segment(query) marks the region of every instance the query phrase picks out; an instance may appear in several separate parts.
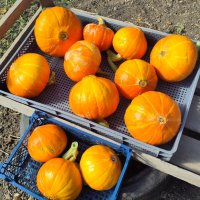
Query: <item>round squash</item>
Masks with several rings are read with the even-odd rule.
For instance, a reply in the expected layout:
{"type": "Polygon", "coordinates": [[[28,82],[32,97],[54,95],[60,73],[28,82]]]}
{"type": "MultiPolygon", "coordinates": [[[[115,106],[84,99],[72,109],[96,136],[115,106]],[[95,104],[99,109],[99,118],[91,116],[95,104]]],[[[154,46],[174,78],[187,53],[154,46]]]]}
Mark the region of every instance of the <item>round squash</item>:
{"type": "Polygon", "coordinates": [[[126,126],[129,132],[134,138],[146,143],[154,145],[159,145],[164,144],[170,141],[177,133],[179,129],[181,122],[181,112],[179,107],[175,101],[170,97],[163,93],[154,91],[150,91],[142,94],[134,98],[131,103],[128,107],[125,113],[124,117],[126,126]]]}
{"type": "Polygon", "coordinates": [[[156,73],[154,67],[148,63],[142,60],[138,59],[134,59],[132,60],[128,60],[122,63],[117,70],[115,74],[115,78],[114,80],[120,92],[124,97],[128,99],[132,99],[137,96],[143,93],[151,90],[155,90],[158,81],[156,73]]]}
{"type": "Polygon", "coordinates": [[[64,68],[65,72],[70,79],[77,82],[81,80],[85,76],[94,74],[98,71],[101,61],[101,54],[98,48],[92,43],[88,41],[84,40],[77,42],[71,46],[69,50],[66,52],[64,62],[64,68]]]}
{"type": "Polygon", "coordinates": [[[74,85],[71,90],[69,96],[69,104],[72,111],[74,113],[79,116],[90,119],[99,120],[103,119],[114,113],[118,106],[119,102],[119,96],[118,91],[114,83],[111,81],[105,78],[99,77],[93,76],[95,75],[91,75],[85,77],[79,82],[74,85]]]}
{"type": "Polygon", "coordinates": [[[141,29],[134,27],[125,27],[120,29],[115,33],[115,34],[113,38],[113,46],[115,50],[122,58],[127,59],[132,59],[136,58],[139,59],[143,57],[146,52],[147,48],[147,41],[145,37],[144,33],[141,29]]]}
{"type": "Polygon", "coordinates": [[[72,44],[81,39],[82,37],[82,26],[79,19],[78,18],[74,13],[66,8],[56,6],[54,7],[48,8],[42,11],[38,18],[37,18],[34,29],[35,38],[38,45],[41,50],[46,53],[53,56],[60,56],[58,57],[64,56],[66,52],[72,44]]]}
{"type": "Polygon", "coordinates": [[[27,98],[30,98],[38,96],[44,89],[46,86],[49,80],[50,74],[50,67],[45,57],[35,53],[26,53],[16,59],[12,64],[8,72],[7,78],[6,81],[7,87],[10,92],[15,95],[27,98]]]}
{"type": "Polygon", "coordinates": [[[175,82],[183,80],[191,74],[195,66],[197,59],[198,51],[195,45],[188,37],[180,35],[173,34],[165,37],[159,40],[155,45],[152,50],[150,54],[150,63],[156,68],[158,76],[162,79],[169,82],[175,82]]]}
{"type": "Polygon", "coordinates": [[[110,48],[111,47],[114,34],[114,30],[113,32],[111,29],[106,26],[102,18],[98,18],[99,23],[98,24],[92,23],[87,24],[84,28],[83,31],[83,36],[84,40],[87,40],[93,43],[98,47],[100,51],[104,51],[110,48]]]}
{"type": "Polygon", "coordinates": [[[39,162],[45,162],[60,155],[64,150],[66,148],[67,142],[67,137],[63,129],[56,125],[52,124],[47,124],[45,125],[39,126],[33,130],[33,131],[31,135],[28,140],[28,151],[31,157],[35,160],[39,162]]]}
{"type": "Polygon", "coordinates": [[[86,150],[83,154],[80,161],[80,167],[84,181],[93,189],[99,191],[108,190],[115,186],[118,180],[121,173],[121,162],[120,160],[114,151],[110,148],[106,146],[100,145],[94,145],[86,150]]]}

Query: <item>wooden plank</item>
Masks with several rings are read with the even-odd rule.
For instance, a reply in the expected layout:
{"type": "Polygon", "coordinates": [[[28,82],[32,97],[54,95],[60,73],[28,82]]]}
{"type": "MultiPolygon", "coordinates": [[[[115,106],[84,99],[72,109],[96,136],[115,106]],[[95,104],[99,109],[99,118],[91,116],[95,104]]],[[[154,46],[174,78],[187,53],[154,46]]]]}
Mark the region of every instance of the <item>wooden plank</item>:
{"type": "Polygon", "coordinates": [[[40,0],[40,2],[43,8],[44,7],[53,7],[54,5],[53,1],[51,0],[40,0]]]}
{"type": "Polygon", "coordinates": [[[12,25],[15,21],[29,5],[32,0],[19,0],[14,3],[14,4],[8,11],[1,19],[0,22],[0,40],[3,37],[6,32],[12,25]]]}

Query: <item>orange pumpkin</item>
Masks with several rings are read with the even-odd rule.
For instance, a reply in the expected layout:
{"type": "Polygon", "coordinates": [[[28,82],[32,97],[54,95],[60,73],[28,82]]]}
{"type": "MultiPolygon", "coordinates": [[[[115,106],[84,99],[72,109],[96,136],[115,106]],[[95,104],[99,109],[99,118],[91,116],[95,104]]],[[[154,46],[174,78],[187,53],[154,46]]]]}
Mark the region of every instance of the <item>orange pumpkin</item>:
{"type": "Polygon", "coordinates": [[[28,140],[28,151],[31,157],[35,160],[39,162],[45,162],[60,155],[64,150],[66,148],[67,142],[67,137],[63,129],[56,125],[52,124],[47,124],[38,127],[34,129],[31,135],[28,140]]]}
{"type": "Polygon", "coordinates": [[[138,59],[134,59],[132,60],[128,60],[122,63],[117,70],[115,74],[115,78],[114,80],[120,92],[124,97],[128,99],[132,99],[138,95],[145,92],[152,90],[155,90],[157,83],[157,76],[154,67],[148,63],[142,60],[138,59]]]}
{"type": "Polygon", "coordinates": [[[79,82],[74,85],[71,90],[69,96],[69,104],[72,111],[74,113],[79,116],[90,119],[102,120],[101,119],[105,118],[114,113],[118,106],[119,102],[119,96],[118,91],[114,83],[111,81],[105,78],[99,77],[93,76],[95,75],[91,75],[85,77],[79,82]]]}
{"type": "Polygon", "coordinates": [[[89,185],[92,189],[100,191],[104,190],[108,190],[115,186],[118,180],[121,173],[121,163],[118,157],[114,151],[110,148],[106,146],[100,145],[94,145],[86,150],[83,154],[80,161],[80,167],[84,181],[89,185]]]}
{"type": "Polygon", "coordinates": [[[72,44],[81,39],[82,37],[82,26],[79,19],[78,19],[74,13],[66,8],[56,6],[54,7],[48,8],[42,11],[38,18],[37,18],[34,29],[35,38],[38,45],[41,50],[46,53],[53,56],[64,56],[66,52],[72,44]]]}
{"type": "Polygon", "coordinates": [[[78,144],[77,142],[73,142],[70,149],[64,154],[63,158],[54,158],[50,160],[43,164],[41,168],[39,170],[36,179],[37,186],[39,190],[43,195],[49,199],[57,199],[72,200],[76,199],[79,195],[82,189],[82,179],[80,171],[76,163],[74,162],[78,153],[78,144]]]}
{"type": "Polygon", "coordinates": [[[173,99],[167,95],[163,93],[154,91],[149,91],[138,96],[133,99],[131,103],[128,107],[125,113],[125,118],[124,116],[126,126],[129,132],[134,138],[146,143],[154,145],[160,145],[169,142],[177,133],[179,129],[181,122],[181,112],[179,107],[173,99]]]}
{"type": "Polygon", "coordinates": [[[173,34],[165,37],[161,39],[156,43],[151,52],[150,57],[150,63],[156,68],[158,76],[164,80],[170,82],[175,82],[183,80],[191,74],[195,66],[197,59],[198,51],[195,45],[188,37],[180,35],[173,34]]]}
{"type": "Polygon", "coordinates": [[[101,61],[101,54],[98,48],[92,43],[88,41],[84,40],[83,41],[79,41],[72,45],[68,51],[66,52],[64,62],[64,68],[65,72],[70,79],[74,81],[79,81],[84,77],[88,75],[94,74],[98,71],[101,61]]]}
{"type": "MultiPolygon", "coordinates": [[[[118,55],[119,56],[125,59],[132,59],[136,58],[139,59],[143,57],[146,52],[147,48],[147,41],[145,37],[144,33],[141,29],[134,27],[126,27],[119,29],[115,34],[113,40],[113,46],[118,55]]],[[[113,61],[115,60],[113,59],[112,59],[113,61]]]]}
{"type": "Polygon", "coordinates": [[[83,36],[84,40],[87,40],[93,43],[98,47],[100,51],[104,51],[110,48],[111,47],[114,34],[114,33],[111,29],[106,26],[102,18],[98,18],[99,23],[98,24],[92,23],[87,24],[84,28],[83,31],[83,36]]]}
{"type": "Polygon", "coordinates": [[[12,94],[23,97],[30,98],[38,96],[44,89],[46,86],[49,80],[50,74],[50,67],[45,57],[35,53],[27,53],[17,58],[12,64],[8,72],[6,82],[8,89],[12,94]]]}

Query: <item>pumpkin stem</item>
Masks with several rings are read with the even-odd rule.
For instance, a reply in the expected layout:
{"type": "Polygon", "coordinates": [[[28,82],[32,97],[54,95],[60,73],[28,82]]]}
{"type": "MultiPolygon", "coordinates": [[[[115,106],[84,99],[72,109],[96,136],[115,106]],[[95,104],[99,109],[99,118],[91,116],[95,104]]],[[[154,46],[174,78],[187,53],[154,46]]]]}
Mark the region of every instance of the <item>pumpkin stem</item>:
{"type": "Polygon", "coordinates": [[[140,80],[138,84],[139,84],[139,86],[143,88],[147,86],[148,82],[147,80],[140,80]]]}
{"type": "Polygon", "coordinates": [[[74,161],[75,161],[78,154],[78,142],[73,142],[71,145],[70,149],[63,155],[63,158],[67,160],[74,161]]]}
{"type": "Polygon", "coordinates": [[[60,32],[59,35],[60,40],[63,40],[64,41],[68,39],[68,36],[66,32],[60,32]]]}
{"type": "Polygon", "coordinates": [[[117,62],[122,60],[123,59],[120,54],[116,54],[109,49],[106,51],[107,55],[108,56],[109,56],[113,62],[117,62]]]}
{"type": "Polygon", "coordinates": [[[99,68],[99,71],[98,69],[97,74],[104,75],[109,75],[109,73],[105,71],[104,71],[99,68]]]}
{"type": "Polygon", "coordinates": [[[100,120],[98,120],[97,123],[108,128],[109,128],[109,124],[106,120],[102,119],[100,120]]]}
{"type": "Polygon", "coordinates": [[[197,41],[196,44],[198,50],[200,53],[200,41],[197,41]]]}
{"type": "Polygon", "coordinates": [[[56,75],[54,71],[52,71],[50,75],[50,76],[49,80],[47,84],[48,86],[54,84],[55,84],[56,80],[55,75],[56,75]]]}
{"type": "Polygon", "coordinates": [[[98,17],[97,20],[98,20],[98,24],[101,25],[105,25],[105,24],[104,20],[100,17],[98,17]]]}
{"type": "Polygon", "coordinates": [[[117,67],[113,62],[109,55],[107,53],[107,60],[110,67],[114,72],[117,70],[117,67]]]}

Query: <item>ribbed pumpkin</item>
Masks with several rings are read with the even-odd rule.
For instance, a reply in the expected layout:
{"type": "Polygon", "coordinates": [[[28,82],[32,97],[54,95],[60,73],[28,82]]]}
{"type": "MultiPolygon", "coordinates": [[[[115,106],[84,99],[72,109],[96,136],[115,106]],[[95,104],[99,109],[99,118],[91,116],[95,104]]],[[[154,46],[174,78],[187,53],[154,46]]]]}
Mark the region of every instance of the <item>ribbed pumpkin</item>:
{"type": "Polygon", "coordinates": [[[192,72],[195,66],[197,59],[198,52],[196,47],[195,45],[188,37],[180,35],[173,34],[165,37],[161,39],[156,43],[151,52],[150,57],[150,63],[156,68],[158,76],[161,78],[166,81],[173,82],[181,81],[182,80],[189,76],[192,72]]]}
{"type": "Polygon", "coordinates": [[[82,189],[82,179],[80,171],[76,163],[73,162],[76,157],[77,152],[73,152],[73,151],[77,151],[76,147],[73,147],[73,142],[71,147],[64,157],[65,158],[54,158],[48,161],[44,164],[42,166],[39,170],[36,179],[37,186],[39,190],[43,195],[49,199],[53,199],[72,200],[76,199],[79,195],[82,189]],[[72,150],[72,157],[74,159],[66,160],[69,159],[71,155],[69,154],[72,150]]]}
{"type": "Polygon", "coordinates": [[[35,160],[39,162],[45,162],[60,155],[64,150],[66,148],[67,142],[67,137],[63,129],[56,125],[52,124],[47,124],[45,125],[39,126],[33,130],[33,131],[31,135],[28,140],[28,151],[31,157],[35,160]]]}
{"type": "Polygon", "coordinates": [[[114,83],[111,81],[105,78],[99,77],[93,76],[95,75],[91,75],[85,77],[79,82],[74,85],[71,90],[69,96],[69,104],[72,111],[74,113],[79,116],[90,119],[100,120],[107,117],[112,114],[114,113],[118,106],[119,102],[119,96],[118,91],[114,83]]]}
{"type": "Polygon", "coordinates": [[[100,51],[104,51],[111,47],[114,34],[114,31],[113,31],[105,25],[105,24],[102,18],[98,18],[99,23],[98,24],[92,23],[87,24],[84,28],[83,31],[83,36],[84,40],[87,40],[93,43],[98,47],[100,51]]]}
{"type": "Polygon", "coordinates": [[[50,67],[45,57],[35,53],[27,53],[17,58],[12,64],[8,72],[6,82],[8,89],[12,94],[23,97],[30,98],[38,96],[44,89],[46,86],[49,80],[50,74],[50,67]]]}
{"type": "Polygon", "coordinates": [[[69,50],[66,52],[64,62],[64,68],[65,72],[70,79],[74,81],[79,81],[85,76],[94,74],[98,71],[101,61],[101,54],[98,48],[92,43],[88,41],[84,40],[77,42],[71,46],[69,50]]]}
{"type": "Polygon", "coordinates": [[[139,59],[143,57],[146,52],[147,48],[147,41],[145,37],[144,33],[141,29],[134,27],[126,27],[119,29],[115,34],[113,40],[113,46],[115,50],[118,54],[118,56],[120,56],[125,59],[132,59],[136,58],[139,59]]]}
{"type": "Polygon", "coordinates": [[[177,133],[179,129],[181,122],[181,112],[179,107],[173,99],[167,95],[163,93],[154,91],[150,91],[142,94],[134,98],[131,103],[128,107],[125,113],[125,118],[124,116],[126,126],[129,132],[134,138],[146,143],[154,145],[160,145],[169,142],[177,133]]]}
{"type": "Polygon", "coordinates": [[[92,189],[100,191],[104,190],[108,190],[115,186],[118,180],[121,173],[121,162],[115,152],[110,148],[106,146],[100,145],[94,145],[86,150],[83,154],[80,161],[80,167],[84,181],[89,185],[92,189]]]}
{"type": "Polygon", "coordinates": [[[124,97],[128,99],[132,99],[140,94],[151,90],[155,90],[157,83],[157,76],[154,67],[148,63],[142,60],[138,59],[134,59],[132,60],[128,60],[122,63],[117,70],[115,74],[115,78],[114,80],[120,92],[124,97]]]}
{"type": "Polygon", "coordinates": [[[66,8],[56,6],[54,7],[48,8],[42,11],[38,18],[37,18],[34,29],[35,38],[38,45],[41,50],[46,53],[53,56],[64,56],[66,52],[72,44],[81,39],[82,37],[82,26],[79,19],[78,18],[74,13],[66,8]]]}

